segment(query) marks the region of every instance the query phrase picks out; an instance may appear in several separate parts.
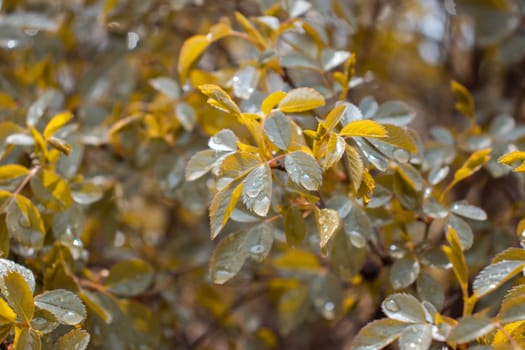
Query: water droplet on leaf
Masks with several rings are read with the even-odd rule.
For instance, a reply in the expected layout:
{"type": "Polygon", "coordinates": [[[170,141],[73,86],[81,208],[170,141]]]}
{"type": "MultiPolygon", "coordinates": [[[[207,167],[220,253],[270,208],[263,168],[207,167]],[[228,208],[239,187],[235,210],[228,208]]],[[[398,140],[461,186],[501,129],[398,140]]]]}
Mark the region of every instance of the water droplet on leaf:
{"type": "Polygon", "coordinates": [[[385,309],[391,312],[397,312],[401,309],[400,308],[396,301],[392,299],[389,299],[385,301],[384,305],[385,309]]]}

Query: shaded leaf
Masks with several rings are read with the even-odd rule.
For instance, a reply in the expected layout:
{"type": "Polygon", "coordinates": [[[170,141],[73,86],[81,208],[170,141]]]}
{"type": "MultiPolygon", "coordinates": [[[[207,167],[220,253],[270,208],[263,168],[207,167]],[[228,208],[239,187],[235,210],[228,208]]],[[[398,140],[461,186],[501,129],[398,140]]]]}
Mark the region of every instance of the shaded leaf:
{"type": "Polygon", "coordinates": [[[329,168],[341,159],[345,151],[346,143],[344,139],[335,133],[331,133],[327,146],[324,164],[323,167],[325,170],[329,168]]]}
{"type": "Polygon", "coordinates": [[[180,88],[177,82],[171,78],[167,77],[159,77],[148,80],[149,84],[156,90],[162,93],[171,99],[175,100],[179,97],[180,93],[180,88]]]}
{"type": "Polygon", "coordinates": [[[525,286],[523,284],[513,288],[508,292],[503,301],[498,315],[498,319],[502,324],[525,320],[525,286]]]}
{"type": "Polygon", "coordinates": [[[153,281],[154,271],[150,264],[140,259],[137,258],[118,262],[111,267],[109,274],[104,283],[108,290],[118,295],[125,296],[133,296],[141,293],[146,290],[153,281]]]}
{"type": "Polygon", "coordinates": [[[223,129],[209,139],[208,146],[212,149],[216,151],[226,151],[228,152],[235,151],[238,149],[237,145],[238,139],[234,132],[229,129],[223,129]]]}
{"type": "Polygon", "coordinates": [[[20,331],[15,332],[14,347],[15,350],[41,350],[41,341],[40,337],[36,331],[30,328],[21,328],[20,331]]]}
{"type": "Polygon", "coordinates": [[[29,323],[33,317],[34,312],[33,295],[31,289],[22,275],[13,271],[9,271],[3,278],[2,293],[13,310],[16,314],[19,321],[25,324],[29,324],[29,323]]]}
{"type": "Polygon", "coordinates": [[[469,91],[462,85],[456,81],[452,80],[451,83],[451,90],[456,100],[455,106],[458,111],[464,115],[470,118],[474,118],[474,101],[469,91]]]}
{"type": "Polygon", "coordinates": [[[347,144],[345,150],[346,160],[345,165],[349,174],[351,183],[356,193],[359,189],[363,179],[364,165],[362,160],[357,150],[353,147],[347,144]]]}
{"type": "Polygon", "coordinates": [[[415,282],[419,274],[420,270],[420,264],[413,256],[407,256],[395,261],[391,268],[390,273],[390,281],[393,288],[396,289],[406,288],[414,282],[415,282]]]}
{"type": "Polygon", "coordinates": [[[452,329],[447,339],[447,340],[451,342],[462,343],[467,343],[481,337],[495,329],[495,325],[491,319],[485,316],[479,315],[471,315],[463,318],[459,320],[458,324],[452,329]]]}
{"type": "Polygon", "coordinates": [[[31,178],[31,188],[36,199],[47,208],[54,211],[60,211],[69,207],[73,201],[70,188],[67,182],[54,172],[46,170],[41,170],[36,175],[31,178]]]}
{"type": "Polygon", "coordinates": [[[400,163],[397,168],[398,172],[405,181],[416,191],[421,191],[423,187],[423,179],[419,171],[409,164],[400,163]]]}
{"type": "Polygon", "coordinates": [[[237,105],[232,99],[223,89],[216,85],[211,84],[199,85],[200,91],[208,97],[207,102],[214,107],[218,109],[228,113],[232,113],[236,115],[241,115],[241,111],[237,105]]]}
{"type": "Polygon", "coordinates": [[[56,345],[56,350],[72,350],[70,349],[78,350],[82,350],[86,349],[89,343],[90,339],[90,335],[87,331],[78,329],[73,329],[58,339],[56,345]]]}
{"type": "Polygon", "coordinates": [[[355,350],[369,350],[380,349],[395,341],[400,336],[404,329],[410,326],[405,323],[397,320],[389,319],[379,319],[371,322],[361,329],[352,343],[352,348],[355,350]]]}
{"type": "Polygon", "coordinates": [[[308,288],[304,285],[300,284],[285,291],[281,296],[279,300],[278,310],[279,324],[280,331],[284,334],[288,334],[304,321],[307,315],[309,306],[308,299],[308,288]]]}
{"type": "Polygon", "coordinates": [[[292,247],[296,246],[301,243],[304,239],[306,231],[305,221],[303,217],[302,212],[298,208],[294,206],[290,206],[286,211],[284,218],[285,221],[284,228],[287,243],[292,247]]]}
{"type": "Polygon", "coordinates": [[[403,102],[399,101],[387,101],[379,106],[377,110],[374,114],[374,119],[382,124],[391,124],[399,126],[404,126],[410,123],[415,117],[414,111],[410,109],[408,105],[403,102]]]}
{"type": "Polygon", "coordinates": [[[419,296],[421,300],[427,301],[433,304],[438,311],[443,307],[445,299],[445,295],[444,290],[442,285],[428,273],[423,270],[419,275],[417,282],[417,291],[419,296]]]}
{"type": "Polygon", "coordinates": [[[266,135],[272,144],[282,150],[287,150],[290,145],[292,132],[291,124],[283,113],[275,112],[270,115],[270,117],[265,119],[264,124],[264,130],[266,135]]]}
{"type": "Polygon", "coordinates": [[[285,157],[285,167],[289,176],[292,181],[308,190],[317,190],[320,186],[322,182],[322,171],[317,160],[307,153],[301,151],[297,151],[287,154],[285,157]]]}
{"type": "Polygon", "coordinates": [[[56,329],[60,324],[54,315],[50,312],[46,310],[42,309],[36,308],[35,313],[32,319],[30,324],[31,328],[36,330],[42,334],[46,334],[50,333],[56,329]]]}
{"type": "Polygon", "coordinates": [[[36,284],[35,279],[33,272],[24,266],[16,263],[13,261],[6,259],[0,258],[0,283],[2,280],[3,276],[7,275],[10,272],[15,272],[21,275],[29,286],[32,292],[34,292],[36,284]]]}
{"type": "Polygon", "coordinates": [[[460,244],[463,250],[470,249],[473,243],[474,239],[473,231],[468,223],[462,219],[456,216],[457,215],[450,214],[448,218],[447,225],[456,231],[457,235],[458,235],[460,244]]]}
{"type": "Polygon", "coordinates": [[[282,112],[287,113],[293,113],[302,112],[314,109],[325,105],[325,101],[323,96],[318,92],[311,88],[303,87],[289,91],[284,98],[280,100],[279,104],[279,108],[282,112]]]}
{"type": "Polygon", "coordinates": [[[214,150],[204,150],[199,152],[198,152],[191,157],[186,166],[185,175],[187,181],[193,181],[201,177],[207,173],[219,164],[227,155],[231,154],[231,152],[221,152],[214,150]]]}
{"type": "Polygon", "coordinates": [[[83,321],[87,316],[85,307],[80,299],[77,295],[70,291],[62,289],[57,289],[55,290],[47,291],[35,297],[34,301],[36,306],[41,309],[46,310],[53,314],[60,323],[68,325],[76,325],[83,321]]]}
{"type": "Polygon", "coordinates": [[[15,323],[17,319],[17,316],[15,312],[8,304],[4,299],[0,298],[0,322],[1,324],[8,323],[15,323]]]}
{"type": "Polygon", "coordinates": [[[209,208],[210,222],[210,235],[213,240],[220,232],[228,220],[239,199],[242,192],[242,183],[239,179],[230,183],[220,191],[216,193],[212,200],[209,208]]]}
{"type": "Polygon", "coordinates": [[[16,195],[15,203],[10,204],[6,219],[6,223],[8,231],[11,237],[15,238],[22,246],[34,249],[40,249],[43,244],[45,232],[44,224],[39,212],[29,199],[21,195],[16,195]]]}
{"type": "Polygon", "coordinates": [[[432,324],[415,324],[409,326],[403,330],[399,339],[399,343],[400,349],[426,350],[429,349],[432,342],[432,324]]]}
{"type": "Polygon", "coordinates": [[[264,163],[250,172],[245,178],[243,182],[242,193],[242,198],[243,202],[249,210],[260,216],[266,216],[270,208],[272,193],[272,179],[271,170],[268,164],[264,163]]]}

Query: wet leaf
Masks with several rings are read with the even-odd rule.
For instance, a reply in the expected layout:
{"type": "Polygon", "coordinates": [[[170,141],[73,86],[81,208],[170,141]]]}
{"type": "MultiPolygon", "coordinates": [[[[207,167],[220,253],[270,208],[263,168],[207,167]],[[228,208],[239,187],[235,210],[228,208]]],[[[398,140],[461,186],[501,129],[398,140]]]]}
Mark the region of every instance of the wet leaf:
{"type": "Polygon", "coordinates": [[[105,285],[111,292],[121,296],[133,296],[144,292],[152,283],[154,276],[154,271],[150,264],[140,259],[136,258],[119,262],[113,265],[110,270],[108,276],[104,282],[105,285]]]}
{"type": "Polygon", "coordinates": [[[473,289],[476,294],[481,297],[493,291],[507,281],[522,271],[525,266],[525,261],[517,260],[504,260],[487,266],[480,272],[478,274],[474,280],[473,285],[473,289]]]}
{"type": "Polygon", "coordinates": [[[453,228],[449,226],[447,232],[447,240],[451,246],[442,246],[443,251],[447,256],[451,264],[454,271],[456,277],[459,283],[462,288],[467,288],[468,284],[468,269],[457,232],[453,228]]]}
{"type": "Polygon", "coordinates": [[[34,312],[33,295],[30,287],[22,275],[13,271],[11,271],[1,277],[3,277],[2,293],[5,298],[14,312],[16,313],[17,319],[25,324],[29,324],[29,323],[33,317],[34,312]]]}
{"type": "Polygon", "coordinates": [[[325,101],[323,96],[318,92],[311,88],[302,87],[304,88],[300,88],[294,89],[288,92],[284,98],[280,100],[278,107],[282,112],[287,113],[295,113],[302,112],[314,109],[325,105],[325,101]]]}
{"type": "Polygon", "coordinates": [[[181,83],[185,83],[187,79],[189,71],[203,53],[211,43],[211,42],[206,35],[195,35],[185,41],[180,50],[179,59],[177,67],[181,83]]]}
{"type": "Polygon", "coordinates": [[[426,322],[425,310],[421,303],[416,298],[408,294],[401,293],[397,294],[392,294],[385,299],[381,305],[382,310],[389,318],[403,322],[414,323],[421,323],[426,322]]]}
{"type": "Polygon", "coordinates": [[[42,170],[30,179],[31,187],[34,195],[40,203],[50,210],[59,211],[66,209],[72,204],[73,200],[70,188],[67,182],[54,172],[46,170],[42,170]]]}
{"type": "Polygon", "coordinates": [[[86,317],[86,310],[80,298],[75,294],[69,291],[61,289],[57,289],[55,290],[47,291],[35,297],[34,301],[36,306],[41,309],[46,310],[53,314],[60,323],[68,325],[76,325],[83,321],[86,317]]]}
{"type": "Polygon", "coordinates": [[[208,96],[207,102],[214,107],[225,112],[234,114],[235,115],[241,115],[241,111],[237,105],[232,99],[223,89],[216,85],[210,84],[199,85],[200,90],[204,95],[208,96]]]}
{"type": "Polygon", "coordinates": [[[185,176],[187,181],[193,181],[203,176],[210,171],[220,163],[227,155],[231,154],[231,152],[221,152],[214,150],[205,150],[196,153],[191,157],[186,166],[185,176]]]}
{"type": "Polygon", "coordinates": [[[432,324],[415,324],[407,327],[401,334],[399,339],[399,343],[400,349],[426,350],[429,349],[432,342],[432,324]]]}
{"type": "Polygon", "coordinates": [[[29,199],[21,195],[16,195],[16,199],[14,203],[11,203],[7,212],[6,221],[7,228],[10,236],[16,239],[22,246],[37,250],[41,248],[43,244],[45,233],[45,227],[41,215],[37,209],[29,199]]]}
{"type": "Polygon", "coordinates": [[[290,178],[293,182],[305,188],[305,189],[313,191],[318,189],[322,182],[322,172],[319,163],[310,155],[301,151],[296,151],[286,155],[285,160],[285,167],[290,178]]]}
{"type": "Polygon", "coordinates": [[[519,321],[525,320],[525,286],[523,284],[513,288],[508,292],[503,301],[498,315],[499,322],[503,324],[519,321]]]}
{"type": "Polygon", "coordinates": [[[398,126],[390,124],[382,124],[382,127],[387,131],[387,135],[379,140],[379,142],[383,142],[412,153],[417,153],[417,146],[413,138],[407,130],[398,126]]]}
{"type": "Polygon", "coordinates": [[[272,176],[270,167],[266,164],[261,165],[250,172],[245,178],[243,182],[242,193],[242,198],[243,202],[249,210],[258,215],[263,217],[267,215],[270,208],[272,195],[272,176]]]}
{"type": "Polygon", "coordinates": [[[470,226],[467,222],[453,214],[449,214],[448,220],[447,224],[449,228],[450,227],[455,230],[459,238],[460,243],[463,250],[467,250],[470,249],[474,241],[474,237],[473,232],[470,226]]]}
{"type": "Polygon", "coordinates": [[[238,70],[234,77],[232,79],[232,86],[234,95],[239,98],[246,100],[250,98],[255,91],[259,80],[259,71],[255,67],[248,65],[238,70]]]}
{"type": "Polygon", "coordinates": [[[417,291],[419,296],[421,300],[425,301],[425,300],[433,304],[437,310],[441,310],[444,304],[445,299],[445,295],[444,290],[442,285],[428,273],[423,270],[419,275],[417,282],[417,291]]]}
{"type": "Polygon", "coordinates": [[[345,140],[339,136],[335,133],[331,133],[327,146],[327,147],[323,169],[328,169],[340,160],[345,152],[346,144],[345,140]]]}
{"type": "Polygon", "coordinates": [[[476,151],[472,153],[462,167],[455,172],[454,177],[453,183],[456,183],[470,176],[475,172],[480,169],[482,165],[489,161],[490,157],[491,149],[487,149],[476,151]]]}
{"type": "Polygon", "coordinates": [[[380,349],[385,347],[399,338],[401,334],[409,325],[400,321],[392,319],[379,319],[371,322],[361,329],[352,343],[352,348],[355,350],[365,350],[380,349]]]}
{"type": "Polygon", "coordinates": [[[221,151],[232,152],[238,150],[237,144],[239,141],[237,137],[234,132],[229,129],[223,129],[209,139],[208,143],[208,147],[216,151],[221,151]]]}
{"type": "Polygon", "coordinates": [[[467,343],[481,337],[495,329],[495,325],[491,319],[487,317],[479,315],[474,315],[465,317],[459,320],[458,324],[452,329],[449,335],[447,340],[452,342],[461,343],[467,343]]]}
{"type": "Polygon", "coordinates": [[[215,194],[210,204],[210,228],[211,230],[210,235],[213,240],[220,232],[228,220],[241,195],[243,186],[241,180],[232,181],[232,182],[215,194]]]}
{"type": "Polygon", "coordinates": [[[337,231],[341,226],[341,220],[336,210],[326,208],[322,209],[315,208],[315,212],[318,234],[319,232],[320,244],[321,250],[325,247],[337,231]]]}
{"type": "Polygon", "coordinates": [[[484,210],[476,206],[470,205],[464,202],[456,202],[451,206],[451,211],[458,215],[474,220],[482,221],[487,220],[487,215],[484,210]]]}
{"type": "Polygon", "coordinates": [[[305,221],[303,217],[302,213],[298,208],[294,206],[290,206],[286,211],[285,216],[284,214],[285,225],[284,227],[286,238],[287,243],[292,247],[299,245],[304,239],[306,231],[305,221]]]}
{"type": "Polygon", "coordinates": [[[31,322],[31,328],[41,332],[41,334],[48,334],[54,331],[60,324],[52,313],[46,310],[36,308],[35,313],[31,322]]]}
{"type": "Polygon", "coordinates": [[[390,124],[400,126],[405,126],[409,124],[415,117],[414,111],[410,109],[408,105],[403,102],[399,101],[387,101],[379,106],[379,107],[375,113],[373,119],[383,124],[390,124]]]}
{"type": "Polygon", "coordinates": [[[282,91],[275,91],[266,97],[263,101],[261,105],[261,109],[264,115],[269,115],[273,108],[279,104],[282,99],[286,96],[286,93],[282,91]]]}
{"type": "Polygon", "coordinates": [[[419,171],[409,164],[399,163],[397,169],[402,178],[416,191],[421,191],[423,187],[423,179],[419,171]]]}
{"type": "Polygon", "coordinates": [[[363,179],[364,165],[362,160],[359,154],[355,148],[349,145],[346,145],[345,152],[346,157],[346,161],[345,165],[349,174],[351,183],[355,191],[357,192],[361,184],[363,179]]]}
{"type": "Polygon", "coordinates": [[[18,264],[11,260],[0,258],[0,284],[3,277],[9,273],[14,272],[19,274],[23,277],[30,288],[32,293],[34,292],[36,285],[35,278],[32,271],[22,265],[18,264]]]}
{"type": "Polygon", "coordinates": [[[70,349],[79,350],[84,350],[87,348],[90,341],[90,336],[88,332],[84,330],[77,329],[73,329],[67,333],[62,336],[57,340],[56,347],[57,350],[72,350],[70,349]]]}
{"type": "Polygon", "coordinates": [[[0,298],[0,322],[1,324],[10,323],[15,323],[17,319],[17,316],[15,312],[8,304],[4,299],[0,298]]]}
{"type": "Polygon", "coordinates": [[[292,133],[291,125],[289,121],[283,113],[277,112],[273,112],[264,122],[264,130],[266,135],[272,144],[282,150],[287,150],[290,145],[292,133]]]}
{"type": "Polygon", "coordinates": [[[410,256],[406,256],[394,262],[391,268],[390,275],[390,282],[394,289],[400,289],[405,288],[415,282],[419,274],[420,270],[420,264],[414,257],[410,256]]]}
{"type": "Polygon", "coordinates": [[[373,233],[373,229],[371,221],[369,217],[363,209],[362,207],[357,204],[354,204],[351,209],[347,216],[343,220],[343,227],[345,232],[351,239],[352,244],[358,248],[363,248],[368,240],[372,237],[373,233]]]}

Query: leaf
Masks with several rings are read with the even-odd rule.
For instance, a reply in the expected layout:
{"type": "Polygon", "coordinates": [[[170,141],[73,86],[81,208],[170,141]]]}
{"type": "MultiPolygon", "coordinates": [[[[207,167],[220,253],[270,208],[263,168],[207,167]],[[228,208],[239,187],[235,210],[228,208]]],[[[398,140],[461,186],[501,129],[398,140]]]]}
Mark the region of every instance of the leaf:
{"type": "Polygon", "coordinates": [[[460,242],[457,232],[453,228],[449,226],[447,230],[447,240],[451,246],[443,246],[442,248],[444,252],[447,256],[449,260],[452,265],[455,275],[462,289],[466,289],[468,285],[468,269],[466,263],[465,258],[463,254],[460,242]]]}
{"type": "Polygon", "coordinates": [[[353,120],[343,127],[339,134],[340,136],[347,137],[352,137],[359,136],[363,137],[382,138],[387,137],[387,132],[384,126],[374,121],[370,120],[353,120]]]}
{"type": "Polygon", "coordinates": [[[0,324],[11,323],[15,323],[17,319],[17,316],[15,312],[8,304],[4,299],[0,298],[0,324]]]}
{"type": "Polygon", "coordinates": [[[345,165],[347,169],[350,179],[349,179],[356,193],[359,189],[363,180],[364,166],[363,162],[357,150],[353,147],[347,144],[345,149],[346,161],[345,165]]]}
{"type": "Polygon", "coordinates": [[[471,228],[469,224],[462,219],[455,215],[451,214],[448,217],[447,226],[455,230],[459,238],[460,245],[464,251],[470,249],[473,243],[474,239],[473,233],[471,228]]]}
{"type": "Polygon", "coordinates": [[[272,190],[272,176],[270,167],[266,164],[261,165],[250,172],[243,181],[242,196],[243,202],[249,210],[258,215],[263,217],[267,216],[271,204],[272,190]]]}
{"type": "Polygon", "coordinates": [[[498,318],[500,323],[504,324],[519,321],[525,320],[525,285],[522,284],[510,290],[505,297],[501,305],[501,308],[498,314],[498,318]]]}
{"type": "Polygon", "coordinates": [[[456,100],[455,106],[458,111],[464,115],[470,118],[474,118],[474,101],[469,91],[462,85],[456,81],[452,80],[451,83],[451,90],[456,100]]]}
{"type": "Polygon", "coordinates": [[[32,250],[39,249],[43,246],[45,232],[44,224],[39,212],[29,199],[21,195],[16,195],[16,200],[8,208],[6,219],[7,228],[10,236],[14,238],[24,247],[34,249],[32,250]]]}
{"type": "Polygon", "coordinates": [[[8,165],[4,165],[0,166],[0,184],[7,182],[22,176],[26,176],[29,172],[29,169],[21,165],[15,164],[6,164],[8,165]]]}
{"type": "Polygon", "coordinates": [[[237,144],[239,141],[237,137],[234,132],[229,129],[223,129],[209,139],[208,146],[212,149],[216,151],[221,151],[232,152],[238,150],[237,144]]]}
{"type": "Polygon", "coordinates": [[[240,271],[246,260],[248,258],[261,262],[268,254],[273,243],[273,234],[274,230],[271,224],[267,223],[262,223],[253,227],[247,231],[242,231],[228,235],[227,237],[221,240],[215,249],[210,260],[210,272],[213,282],[219,284],[223,284],[233,277],[240,271]]]}
{"type": "Polygon", "coordinates": [[[231,154],[231,152],[221,152],[214,150],[204,150],[199,152],[198,152],[191,157],[186,166],[185,177],[187,181],[193,181],[201,177],[207,173],[219,164],[227,155],[231,154]]]}
{"type": "Polygon", "coordinates": [[[525,261],[515,260],[504,260],[487,266],[480,272],[478,274],[474,280],[473,285],[473,289],[476,294],[481,297],[491,292],[522,271],[525,266],[525,261]]]}
{"type": "Polygon", "coordinates": [[[109,274],[104,283],[110,292],[122,296],[133,296],[144,292],[152,283],[154,276],[154,271],[150,264],[141,259],[135,258],[116,263],[110,269],[109,274]]]}
{"type": "Polygon", "coordinates": [[[59,338],[56,343],[56,350],[84,350],[87,348],[90,341],[90,335],[87,331],[78,329],[74,329],[59,338]]]}
{"type": "Polygon", "coordinates": [[[47,141],[49,146],[50,146],[66,155],[70,155],[72,148],[70,144],[61,139],[53,137],[50,137],[47,141]]]}
{"type": "Polygon", "coordinates": [[[367,240],[371,238],[373,234],[373,229],[371,221],[369,217],[363,209],[359,204],[354,203],[348,214],[344,217],[343,222],[343,227],[344,231],[351,239],[352,244],[358,248],[363,248],[366,244],[367,240]]]}
{"type": "Polygon", "coordinates": [[[261,165],[262,162],[258,154],[247,152],[236,152],[229,155],[222,161],[220,173],[219,175],[224,183],[225,184],[245,176],[250,172],[257,167],[261,165]]]}
{"type": "Polygon", "coordinates": [[[470,176],[475,172],[481,168],[481,166],[490,160],[490,156],[491,150],[490,148],[481,150],[472,153],[462,167],[455,172],[454,177],[453,184],[454,184],[470,176]]]}
{"type": "Polygon", "coordinates": [[[54,331],[60,324],[52,313],[46,310],[36,308],[35,313],[31,321],[30,326],[32,329],[36,330],[41,334],[48,334],[54,331]]]}
{"type": "Polygon", "coordinates": [[[33,272],[24,266],[16,263],[13,261],[6,259],[0,258],[0,286],[4,276],[11,272],[15,272],[19,274],[23,277],[30,288],[32,293],[34,292],[36,284],[35,279],[33,272]]]}
{"type": "Polygon", "coordinates": [[[403,330],[399,339],[399,345],[400,349],[421,350],[425,350],[429,349],[432,342],[432,324],[415,324],[409,326],[403,330]]]}
{"type": "Polygon", "coordinates": [[[423,187],[423,179],[419,171],[411,165],[407,163],[399,163],[397,169],[399,175],[416,191],[421,191],[423,187]]]}
{"type": "Polygon", "coordinates": [[[400,289],[405,288],[415,282],[419,274],[420,270],[420,264],[414,257],[410,256],[407,256],[395,261],[391,268],[390,273],[390,282],[394,289],[400,289]]]}
{"type": "Polygon", "coordinates": [[[327,133],[331,132],[339,123],[345,113],[349,109],[348,104],[342,103],[340,104],[339,104],[330,111],[327,115],[323,123],[324,128],[326,132],[327,133]]]}
{"type": "Polygon", "coordinates": [[[286,237],[286,240],[289,246],[294,247],[300,244],[304,239],[306,231],[305,221],[301,212],[300,209],[295,206],[290,206],[286,211],[284,217],[285,224],[284,225],[284,229],[286,237]]]}
{"type": "Polygon", "coordinates": [[[352,349],[357,350],[369,350],[380,349],[395,341],[409,325],[403,322],[396,320],[386,318],[384,319],[376,320],[369,323],[359,331],[352,344],[352,349]]]}
{"type": "Polygon", "coordinates": [[[53,314],[60,323],[68,325],[76,325],[83,321],[87,316],[85,307],[80,299],[77,295],[70,291],[62,289],[57,289],[55,290],[47,291],[35,297],[34,302],[37,307],[41,309],[46,310],[53,314]]]}
{"type": "Polygon", "coordinates": [[[0,92],[0,108],[5,109],[13,109],[17,107],[17,104],[15,100],[9,95],[3,92],[0,92]]]}
{"type": "Polygon", "coordinates": [[[462,202],[456,202],[451,206],[451,211],[456,214],[473,220],[477,220],[482,221],[487,220],[487,215],[484,210],[476,206],[470,205],[466,203],[462,202]]]}
{"type": "Polygon", "coordinates": [[[350,236],[341,230],[337,230],[332,239],[331,248],[329,254],[330,260],[340,277],[344,280],[350,280],[358,275],[361,269],[365,266],[367,251],[365,248],[359,248],[354,244],[353,244],[350,236]]]}
{"type": "Polygon", "coordinates": [[[0,342],[4,342],[11,334],[13,329],[13,325],[9,324],[5,324],[0,326],[0,342]]]}
{"type": "Polygon", "coordinates": [[[79,296],[88,309],[99,317],[105,322],[109,324],[113,321],[113,316],[110,311],[104,304],[98,294],[94,292],[90,292],[86,290],[79,291],[79,296]]]}
{"type": "Polygon", "coordinates": [[[342,157],[345,151],[346,143],[344,139],[335,133],[331,133],[328,143],[326,152],[325,161],[323,167],[325,170],[329,168],[339,161],[342,157]]]}
{"type": "Polygon", "coordinates": [[[266,135],[272,144],[282,150],[287,150],[290,145],[292,132],[292,128],[290,122],[283,113],[277,112],[273,112],[270,117],[265,119],[264,124],[264,130],[266,135]]]}
{"type": "Polygon", "coordinates": [[[481,337],[495,329],[495,325],[491,319],[487,317],[480,315],[472,315],[460,319],[456,326],[452,329],[447,339],[447,340],[451,342],[462,343],[467,343],[481,337]]]}
{"type": "Polygon", "coordinates": [[[54,172],[46,170],[41,170],[36,175],[31,178],[31,188],[36,199],[47,208],[54,211],[61,211],[68,208],[72,204],[73,200],[69,186],[66,181],[54,172]]]}
{"type": "Polygon", "coordinates": [[[212,200],[209,208],[210,222],[210,231],[211,239],[214,239],[220,232],[228,220],[237,203],[242,191],[242,183],[239,179],[231,182],[224,188],[215,194],[212,200]]]}
{"type": "Polygon", "coordinates": [[[212,42],[206,35],[195,35],[186,40],[183,44],[180,50],[179,58],[177,68],[179,75],[181,83],[182,84],[186,83],[189,71],[199,58],[202,54],[212,42]]]}
{"type": "Polygon", "coordinates": [[[241,115],[241,111],[237,105],[232,99],[223,89],[216,85],[212,84],[205,84],[199,86],[200,91],[209,98],[207,102],[214,107],[225,112],[234,114],[235,115],[241,115]]]}
{"type": "Polygon", "coordinates": [[[72,119],[73,115],[68,111],[57,114],[53,117],[47,124],[43,132],[44,139],[48,139],[52,136],[68,122],[72,119]]]}
{"type": "Polygon", "coordinates": [[[273,108],[279,104],[282,99],[286,96],[286,93],[282,91],[275,91],[266,97],[263,101],[261,105],[261,109],[264,115],[269,115],[273,108]]]}
{"type": "Polygon", "coordinates": [[[315,158],[304,152],[300,151],[296,151],[285,155],[285,167],[290,178],[293,182],[305,188],[305,189],[313,191],[318,189],[322,182],[322,173],[321,168],[315,158]]]}
{"type": "Polygon", "coordinates": [[[266,41],[259,31],[252,24],[241,12],[235,11],[235,19],[248,35],[252,38],[253,38],[260,48],[264,48],[267,46],[266,41]]]}
{"type": "Polygon", "coordinates": [[[392,126],[405,126],[411,122],[415,118],[415,114],[413,110],[411,110],[409,106],[403,102],[399,101],[387,101],[379,106],[373,117],[373,119],[383,124],[389,124],[392,126]]]}
{"type": "Polygon", "coordinates": [[[493,259],[491,263],[493,264],[499,262],[506,260],[512,260],[525,261],[525,249],[521,248],[517,248],[511,247],[497,254],[493,259]]]}
{"type": "Polygon", "coordinates": [[[444,304],[445,298],[445,294],[443,286],[435,279],[428,272],[422,271],[419,275],[417,282],[417,291],[419,296],[421,300],[430,302],[434,305],[437,310],[441,310],[444,304]]]}
{"type": "Polygon", "coordinates": [[[386,130],[387,134],[386,136],[380,139],[380,141],[405,150],[413,153],[417,153],[417,146],[413,138],[408,131],[398,126],[390,124],[382,124],[382,127],[386,130]]]}
{"type": "Polygon", "coordinates": [[[3,277],[2,293],[13,310],[16,314],[19,321],[27,325],[28,325],[33,317],[34,312],[33,295],[31,289],[22,275],[13,271],[6,273],[3,277]]]}
{"type": "Polygon", "coordinates": [[[288,334],[304,321],[307,315],[309,306],[308,299],[308,288],[304,285],[300,284],[296,286],[286,290],[280,297],[278,306],[279,328],[284,335],[288,334]]]}
{"type": "Polygon", "coordinates": [[[397,294],[393,294],[389,296],[382,302],[381,306],[382,310],[389,318],[403,322],[414,323],[421,323],[426,322],[426,314],[423,305],[413,296],[409,294],[399,293],[397,294]]]}
{"type": "Polygon", "coordinates": [[[498,163],[500,163],[505,164],[510,166],[513,163],[518,161],[522,162],[525,161],[525,151],[521,151],[517,150],[506,154],[497,159],[498,163]]]}
{"type": "Polygon", "coordinates": [[[24,328],[26,327],[20,329],[20,331],[15,332],[14,347],[15,350],[41,350],[41,341],[40,337],[36,331],[30,328],[24,328]]]}
{"type": "Polygon", "coordinates": [[[288,92],[284,98],[280,100],[278,107],[282,112],[287,113],[295,113],[302,112],[314,109],[325,105],[325,100],[323,96],[318,92],[311,88],[303,87],[294,89],[288,92]]]}
{"type": "Polygon", "coordinates": [[[341,226],[341,218],[340,220],[339,215],[335,210],[326,208],[322,209],[318,209],[317,207],[314,207],[314,210],[316,218],[317,227],[320,239],[320,246],[322,250],[325,247],[331,239],[335,233],[341,226]]]}
{"type": "Polygon", "coordinates": [[[310,299],[319,313],[327,320],[334,320],[341,312],[343,300],[343,289],[341,286],[340,280],[334,273],[322,273],[313,280],[310,289],[310,299]]]}
{"type": "Polygon", "coordinates": [[[36,143],[33,137],[29,135],[22,133],[12,133],[14,134],[10,134],[5,140],[5,144],[9,144],[21,146],[32,146],[36,143]]]}
{"type": "Polygon", "coordinates": [[[180,88],[177,82],[171,78],[167,77],[156,77],[158,78],[150,79],[148,82],[154,89],[162,93],[171,99],[174,100],[178,99],[180,95],[180,88]]]}

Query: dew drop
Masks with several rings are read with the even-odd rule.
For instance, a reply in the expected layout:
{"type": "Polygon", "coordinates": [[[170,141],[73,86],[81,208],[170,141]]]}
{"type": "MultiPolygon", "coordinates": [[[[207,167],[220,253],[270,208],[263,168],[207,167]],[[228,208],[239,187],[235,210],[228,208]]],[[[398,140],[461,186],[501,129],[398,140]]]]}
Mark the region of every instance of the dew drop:
{"type": "Polygon", "coordinates": [[[392,243],[389,247],[389,252],[390,256],[394,258],[399,259],[405,256],[406,252],[406,250],[402,245],[402,243],[392,243]]]}
{"type": "Polygon", "coordinates": [[[406,163],[409,161],[410,157],[410,153],[407,151],[403,149],[395,149],[393,152],[393,156],[395,160],[402,163],[406,163]]]}
{"type": "Polygon", "coordinates": [[[309,190],[315,190],[318,186],[317,187],[317,182],[311,177],[307,174],[303,174],[301,177],[300,182],[302,186],[309,190]]]}
{"type": "Polygon", "coordinates": [[[253,210],[257,215],[262,216],[266,216],[268,213],[269,208],[270,204],[270,198],[265,195],[257,201],[253,206],[253,210]]]}
{"type": "Polygon", "coordinates": [[[356,231],[351,231],[349,234],[350,240],[353,245],[358,248],[361,248],[365,247],[366,243],[366,240],[364,236],[360,233],[356,231]]]}
{"type": "Polygon", "coordinates": [[[395,300],[391,299],[389,299],[385,301],[384,306],[387,311],[393,312],[397,312],[401,309],[400,308],[398,304],[395,300]]]}
{"type": "Polygon", "coordinates": [[[259,244],[257,244],[250,247],[250,253],[253,254],[259,255],[263,253],[264,252],[264,248],[263,245],[259,244]]]}
{"type": "Polygon", "coordinates": [[[83,320],[83,316],[79,314],[72,311],[66,311],[62,316],[62,320],[64,323],[72,325],[72,324],[76,324],[82,321],[83,320]]]}
{"type": "Polygon", "coordinates": [[[256,198],[260,192],[261,190],[261,188],[255,184],[251,184],[245,191],[245,193],[248,197],[252,198],[256,198]]]}
{"type": "Polygon", "coordinates": [[[325,303],[322,308],[322,315],[327,319],[333,319],[335,316],[335,305],[333,302],[329,301],[325,303]]]}

